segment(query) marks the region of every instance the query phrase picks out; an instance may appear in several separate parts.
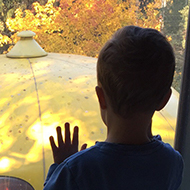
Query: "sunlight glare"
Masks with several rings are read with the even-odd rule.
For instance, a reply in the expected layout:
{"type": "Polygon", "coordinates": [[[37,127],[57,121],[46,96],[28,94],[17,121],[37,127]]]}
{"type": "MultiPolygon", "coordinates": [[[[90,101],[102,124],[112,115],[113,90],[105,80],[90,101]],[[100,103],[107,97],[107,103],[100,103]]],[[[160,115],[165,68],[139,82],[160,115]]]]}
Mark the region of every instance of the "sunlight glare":
{"type": "Polygon", "coordinates": [[[0,160],[0,171],[3,172],[7,172],[11,170],[13,168],[18,168],[22,165],[21,164],[18,160],[16,161],[15,159],[6,157],[2,157],[0,160]]]}

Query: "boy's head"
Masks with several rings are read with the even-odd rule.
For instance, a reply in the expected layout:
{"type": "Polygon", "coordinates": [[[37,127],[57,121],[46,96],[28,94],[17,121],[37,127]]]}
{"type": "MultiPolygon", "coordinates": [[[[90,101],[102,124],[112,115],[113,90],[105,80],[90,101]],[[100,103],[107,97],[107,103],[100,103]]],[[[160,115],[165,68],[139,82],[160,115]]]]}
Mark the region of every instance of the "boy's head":
{"type": "Polygon", "coordinates": [[[135,26],[126,26],[117,31],[114,35],[104,46],[100,52],[97,65],[97,77],[109,100],[109,102],[114,112],[124,118],[126,118],[132,114],[140,112],[147,113],[153,113],[157,108],[164,97],[168,92],[172,84],[175,67],[175,59],[172,47],[167,40],[161,33],[154,29],[142,28],[135,26]]]}

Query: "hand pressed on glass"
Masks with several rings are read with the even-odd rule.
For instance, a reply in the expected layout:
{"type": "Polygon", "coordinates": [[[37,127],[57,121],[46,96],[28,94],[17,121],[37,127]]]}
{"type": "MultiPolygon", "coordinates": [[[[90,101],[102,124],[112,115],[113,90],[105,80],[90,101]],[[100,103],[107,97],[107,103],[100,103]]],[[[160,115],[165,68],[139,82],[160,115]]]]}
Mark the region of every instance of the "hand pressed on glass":
{"type": "MultiPolygon", "coordinates": [[[[53,135],[52,137],[51,135],[50,138],[49,138],[53,154],[54,162],[58,164],[59,164],[65,160],[67,158],[73,154],[76,154],[74,153],[78,152],[78,133],[79,129],[78,126],[75,126],[73,132],[73,137],[71,142],[70,131],[70,125],[69,123],[65,123],[65,141],[63,141],[63,135],[62,137],[61,127],[58,126],[56,129],[57,133],[58,146],[56,146],[53,135]]],[[[83,144],[80,150],[82,150],[86,149],[87,145],[88,144],[83,144]]]]}

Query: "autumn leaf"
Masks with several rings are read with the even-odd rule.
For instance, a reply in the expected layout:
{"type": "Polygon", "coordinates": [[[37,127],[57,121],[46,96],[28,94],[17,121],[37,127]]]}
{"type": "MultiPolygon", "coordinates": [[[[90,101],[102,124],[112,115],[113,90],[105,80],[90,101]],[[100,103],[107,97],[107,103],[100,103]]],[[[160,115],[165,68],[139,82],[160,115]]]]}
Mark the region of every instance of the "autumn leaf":
{"type": "Polygon", "coordinates": [[[162,17],[159,11],[161,7],[161,0],[157,0],[147,5],[144,13],[139,7],[139,1],[137,0],[124,1],[112,0],[79,0],[75,1],[71,0],[61,0],[59,7],[53,7],[55,0],[49,0],[45,5],[41,5],[37,2],[34,2],[32,6],[32,10],[26,10],[22,11],[20,8],[16,10],[14,18],[7,18],[6,24],[9,30],[16,33],[9,37],[1,35],[0,38],[0,44],[1,46],[6,43],[10,45],[18,40],[16,34],[23,30],[31,30],[36,33],[35,38],[38,42],[47,52],[51,52],[75,54],[85,55],[95,57],[97,57],[98,53],[102,46],[112,35],[118,29],[126,25],[136,25],[144,27],[154,28],[161,31],[162,23],[162,17]]]}

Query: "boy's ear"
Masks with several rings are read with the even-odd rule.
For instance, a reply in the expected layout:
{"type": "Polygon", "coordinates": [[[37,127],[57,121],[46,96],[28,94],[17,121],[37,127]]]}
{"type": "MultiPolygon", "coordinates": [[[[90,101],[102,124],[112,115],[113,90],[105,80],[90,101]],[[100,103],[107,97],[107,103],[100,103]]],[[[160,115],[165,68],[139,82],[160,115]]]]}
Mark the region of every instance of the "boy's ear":
{"type": "Polygon", "coordinates": [[[98,99],[100,106],[101,109],[106,109],[107,108],[106,103],[105,96],[102,88],[98,86],[95,87],[97,88],[95,88],[98,99]]]}
{"type": "Polygon", "coordinates": [[[156,110],[157,111],[159,111],[164,108],[167,103],[169,100],[171,96],[172,92],[171,87],[168,92],[164,97],[156,110]]]}

